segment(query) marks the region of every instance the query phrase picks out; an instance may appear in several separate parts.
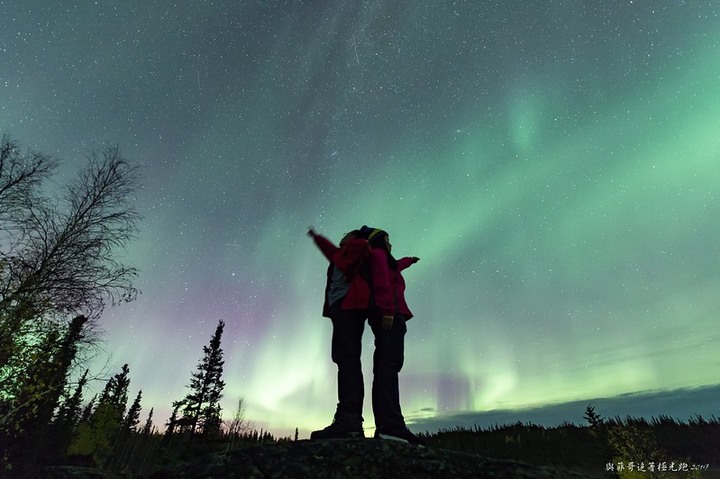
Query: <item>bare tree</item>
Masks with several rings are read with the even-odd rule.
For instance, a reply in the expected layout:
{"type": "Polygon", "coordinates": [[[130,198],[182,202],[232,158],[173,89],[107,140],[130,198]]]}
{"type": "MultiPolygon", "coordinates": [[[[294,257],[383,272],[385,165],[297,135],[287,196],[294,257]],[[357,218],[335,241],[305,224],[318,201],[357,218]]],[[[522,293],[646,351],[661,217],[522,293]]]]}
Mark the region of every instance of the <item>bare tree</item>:
{"type": "Polygon", "coordinates": [[[17,145],[3,134],[0,144],[0,365],[7,363],[16,335],[11,332],[21,330],[24,320],[33,314],[25,310],[19,303],[11,310],[9,296],[14,282],[12,268],[24,240],[29,236],[28,223],[32,221],[31,205],[39,205],[47,202],[40,193],[41,185],[56,168],[57,162],[49,156],[31,152],[21,154],[17,145]]]}
{"type": "Polygon", "coordinates": [[[138,293],[132,283],[138,271],[116,260],[113,253],[127,244],[135,236],[139,216],[131,204],[132,197],[139,184],[139,171],[121,156],[117,147],[109,147],[90,157],[87,167],[67,189],[64,198],[54,202],[40,193],[41,181],[53,170],[54,162],[46,157],[36,154],[19,155],[14,145],[4,139],[2,152],[3,162],[0,172],[0,210],[13,212],[0,217],[0,292],[0,364],[6,363],[13,353],[7,345],[17,344],[20,339],[36,333],[35,328],[54,317],[66,317],[83,314],[91,319],[97,318],[107,305],[133,300],[138,293]]]}
{"type": "Polygon", "coordinates": [[[246,416],[246,407],[245,400],[242,396],[238,401],[236,409],[232,419],[226,420],[223,421],[224,430],[228,437],[227,450],[234,449],[236,445],[240,442],[241,437],[251,430],[252,426],[246,416]]]}
{"type": "Polygon", "coordinates": [[[251,428],[250,424],[246,416],[246,406],[244,397],[240,397],[238,400],[235,412],[232,419],[224,421],[226,432],[231,435],[235,436],[243,434],[251,428]]]}
{"type": "Polygon", "coordinates": [[[138,170],[123,159],[117,147],[110,147],[90,159],[88,166],[75,183],[69,186],[61,208],[46,201],[35,201],[27,195],[23,206],[25,213],[18,221],[12,255],[4,255],[5,273],[3,287],[0,291],[0,309],[31,307],[36,313],[85,314],[96,318],[108,302],[115,303],[134,299],[137,293],[131,283],[137,272],[113,259],[113,250],[124,246],[135,236],[138,215],[128,202],[139,182],[138,170]]]}
{"type": "MultiPolygon", "coordinates": [[[[37,200],[38,189],[43,181],[53,172],[57,165],[56,161],[50,157],[42,154],[29,152],[25,155],[21,155],[16,144],[4,135],[0,141],[0,234],[9,235],[13,232],[11,226],[22,222],[21,218],[26,216],[23,207],[29,203],[37,200]]],[[[11,236],[0,237],[0,243],[9,241],[11,236]]]]}

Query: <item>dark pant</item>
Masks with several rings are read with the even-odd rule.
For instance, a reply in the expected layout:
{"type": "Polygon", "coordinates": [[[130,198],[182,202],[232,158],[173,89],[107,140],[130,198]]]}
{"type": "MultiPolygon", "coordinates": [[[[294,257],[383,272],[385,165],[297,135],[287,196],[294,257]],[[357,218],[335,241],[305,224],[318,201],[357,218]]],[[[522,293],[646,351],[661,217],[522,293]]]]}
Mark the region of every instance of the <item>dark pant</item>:
{"type": "Polygon", "coordinates": [[[338,397],[337,414],[353,414],[362,415],[364,392],[364,386],[361,362],[362,344],[362,338],[367,311],[363,310],[340,310],[341,299],[331,306],[331,316],[333,327],[331,350],[331,356],[338,368],[338,397]]]}
{"type": "Polygon", "coordinates": [[[375,418],[376,428],[381,431],[390,431],[404,428],[405,424],[401,409],[399,397],[399,386],[398,375],[404,363],[404,339],[406,332],[406,316],[396,314],[391,328],[387,331],[382,328],[382,316],[371,316],[369,322],[375,337],[375,350],[373,358],[372,406],[375,418]]]}
{"type": "MultiPolygon", "coordinates": [[[[404,363],[404,338],[406,331],[406,318],[402,315],[396,315],[391,329],[387,331],[382,329],[382,320],[380,316],[370,315],[369,323],[375,336],[375,345],[372,393],[373,411],[377,428],[387,430],[404,427],[405,425],[399,401],[398,375],[404,363]]],[[[365,320],[368,316],[367,310],[341,310],[339,301],[331,306],[331,315],[333,326],[331,356],[338,368],[338,400],[337,413],[362,415],[364,395],[364,386],[361,362],[362,340],[365,320]]]]}

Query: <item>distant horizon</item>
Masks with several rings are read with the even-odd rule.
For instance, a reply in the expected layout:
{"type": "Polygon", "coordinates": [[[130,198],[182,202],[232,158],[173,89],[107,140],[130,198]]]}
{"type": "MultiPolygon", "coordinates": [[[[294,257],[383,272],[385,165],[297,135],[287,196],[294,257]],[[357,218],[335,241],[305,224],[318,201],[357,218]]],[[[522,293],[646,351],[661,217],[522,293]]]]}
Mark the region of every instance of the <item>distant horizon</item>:
{"type": "Polygon", "coordinates": [[[720,418],[720,408],[717,401],[720,396],[720,384],[692,388],[682,388],[670,391],[650,391],[624,394],[615,397],[597,398],[589,400],[579,400],[558,404],[515,410],[497,410],[482,412],[467,412],[447,415],[413,421],[409,427],[416,432],[425,432],[422,428],[428,428],[428,432],[459,427],[471,429],[475,426],[485,429],[497,425],[511,425],[518,422],[547,427],[555,427],[567,423],[579,425],[589,425],[583,417],[588,405],[592,405],[595,411],[601,418],[609,420],[619,418],[623,420],[628,417],[650,419],[664,416],[672,418],[682,423],[700,416],[705,419],[720,418]],[[693,398],[693,412],[687,412],[689,396],[693,398]]]}

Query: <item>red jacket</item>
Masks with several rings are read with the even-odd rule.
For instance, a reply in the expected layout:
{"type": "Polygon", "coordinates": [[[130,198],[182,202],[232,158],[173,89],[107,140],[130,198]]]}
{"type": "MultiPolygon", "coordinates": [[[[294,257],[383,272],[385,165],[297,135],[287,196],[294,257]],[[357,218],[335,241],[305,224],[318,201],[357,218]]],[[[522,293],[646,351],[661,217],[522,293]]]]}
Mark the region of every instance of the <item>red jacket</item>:
{"type": "Polygon", "coordinates": [[[395,311],[395,304],[386,257],[384,251],[370,248],[367,240],[356,238],[348,239],[342,247],[335,246],[332,242],[323,236],[317,234],[312,237],[323,254],[331,263],[328,272],[325,300],[323,308],[323,316],[330,317],[330,310],[327,301],[327,296],[333,265],[338,267],[349,280],[350,286],[341,306],[342,309],[366,309],[370,306],[371,296],[371,290],[366,280],[360,272],[359,267],[363,259],[368,262],[371,277],[374,306],[383,315],[393,315],[395,311]]]}

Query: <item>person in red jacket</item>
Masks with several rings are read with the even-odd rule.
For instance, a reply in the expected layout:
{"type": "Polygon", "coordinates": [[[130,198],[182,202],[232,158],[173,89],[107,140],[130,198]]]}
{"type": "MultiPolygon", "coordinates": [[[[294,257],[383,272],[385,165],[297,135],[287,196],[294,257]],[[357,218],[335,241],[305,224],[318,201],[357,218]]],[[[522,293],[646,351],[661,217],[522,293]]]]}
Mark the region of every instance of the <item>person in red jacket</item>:
{"type": "Polygon", "coordinates": [[[369,317],[371,309],[381,316],[386,323],[392,323],[395,306],[384,253],[369,247],[367,238],[362,237],[358,229],[345,234],[338,247],[311,228],[307,232],[330,263],[328,267],[323,316],[331,318],[333,326],[331,345],[331,357],[338,367],[337,383],[338,389],[338,403],[332,424],[325,428],[311,433],[311,439],[320,439],[350,437],[364,437],[362,412],[364,396],[364,383],[361,364],[362,338],[365,320],[369,317]]]}
{"type": "Polygon", "coordinates": [[[373,359],[372,405],[376,426],[375,437],[384,439],[399,440],[417,444],[423,444],[422,440],[412,433],[406,426],[400,405],[398,376],[404,362],[404,338],[407,331],[406,322],[413,317],[405,299],[405,281],[401,272],[418,261],[418,257],[406,257],[396,260],[391,253],[392,248],[387,231],[373,230],[368,235],[369,243],[373,251],[382,252],[390,288],[393,293],[395,308],[394,316],[390,321],[374,312],[370,313],[369,322],[375,337],[375,349],[373,359]]]}

